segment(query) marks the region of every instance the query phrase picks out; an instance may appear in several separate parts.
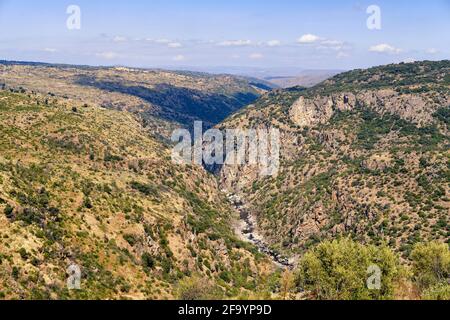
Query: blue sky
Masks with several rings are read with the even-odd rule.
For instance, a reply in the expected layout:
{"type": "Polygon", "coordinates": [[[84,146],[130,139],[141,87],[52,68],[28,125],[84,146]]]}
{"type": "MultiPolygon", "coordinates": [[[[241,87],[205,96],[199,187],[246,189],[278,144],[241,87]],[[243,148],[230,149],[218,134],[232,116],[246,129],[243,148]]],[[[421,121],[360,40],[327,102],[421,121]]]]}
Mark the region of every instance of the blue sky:
{"type": "Polygon", "coordinates": [[[280,0],[274,1],[258,0],[183,0],[167,1],[153,0],[70,0],[0,0],[0,59],[99,65],[124,65],[140,67],[194,66],[198,67],[221,66],[284,67],[297,67],[309,69],[350,69],[403,61],[450,59],[450,0],[409,1],[405,0],[374,0],[368,1],[332,0],[280,0]],[[68,5],[77,5],[81,11],[81,30],[69,30],[65,24],[70,15],[66,13],[68,5]],[[368,30],[366,22],[369,16],[366,11],[370,5],[377,5],[381,10],[381,30],[368,30]]]}

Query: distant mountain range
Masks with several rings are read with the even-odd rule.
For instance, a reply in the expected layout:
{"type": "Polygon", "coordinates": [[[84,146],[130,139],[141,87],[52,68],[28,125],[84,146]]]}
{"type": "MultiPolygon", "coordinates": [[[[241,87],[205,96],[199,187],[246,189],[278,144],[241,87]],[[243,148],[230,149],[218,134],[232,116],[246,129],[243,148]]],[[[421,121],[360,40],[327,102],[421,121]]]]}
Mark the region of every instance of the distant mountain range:
{"type": "Polygon", "coordinates": [[[312,87],[342,72],[341,71],[327,70],[306,70],[301,72],[295,76],[279,76],[265,77],[264,80],[268,81],[282,88],[288,88],[297,86],[308,87],[312,87]]]}
{"type": "Polygon", "coordinates": [[[311,87],[344,71],[342,70],[313,70],[295,67],[262,68],[254,67],[244,67],[232,66],[228,67],[224,66],[225,67],[177,67],[178,70],[192,70],[216,74],[228,74],[237,75],[255,78],[267,81],[273,85],[283,88],[298,86],[311,87]]]}

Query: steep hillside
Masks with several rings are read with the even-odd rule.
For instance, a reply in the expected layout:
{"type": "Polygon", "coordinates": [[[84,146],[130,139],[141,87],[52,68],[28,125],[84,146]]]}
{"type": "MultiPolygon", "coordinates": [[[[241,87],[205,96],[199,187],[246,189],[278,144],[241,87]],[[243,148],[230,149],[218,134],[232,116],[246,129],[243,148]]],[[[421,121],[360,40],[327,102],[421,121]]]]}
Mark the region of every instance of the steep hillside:
{"type": "Polygon", "coordinates": [[[299,87],[267,93],[252,105],[226,120],[220,127],[235,128],[275,127],[281,129],[281,169],[277,177],[260,177],[258,168],[225,166],[220,173],[223,186],[244,198],[258,221],[259,232],[274,249],[285,254],[298,254],[324,240],[348,234],[360,242],[379,244],[387,243],[407,256],[416,242],[435,240],[447,243],[450,239],[449,215],[450,205],[450,163],[449,142],[450,90],[450,61],[392,65],[353,71],[338,75],[310,89],[299,87]]]}
{"type": "Polygon", "coordinates": [[[219,192],[216,179],[200,168],[174,165],[170,158],[170,149],[151,137],[148,132],[132,114],[86,106],[81,102],[53,98],[45,95],[12,93],[6,90],[0,90],[0,241],[0,298],[14,299],[71,298],[95,299],[130,298],[163,299],[178,297],[179,284],[192,279],[202,278],[209,298],[235,297],[258,290],[263,275],[272,270],[270,265],[249,246],[237,240],[231,229],[230,222],[233,218],[233,212],[219,192]],[[82,291],[67,291],[67,267],[76,263],[82,270],[82,291]]]}
{"type": "Polygon", "coordinates": [[[86,104],[101,106],[110,109],[125,110],[139,115],[152,130],[168,136],[174,126],[192,127],[194,120],[203,120],[206,128],[215,125],[237,110],[251,103],[263,93],[270,89],[264,81],[226,75],[212,75],[201,73],[138,69],[118,67],[114,68],[102,68],[62,65],[56,65],[0,61],[0,85],[4,84],[9,88],[20,90],[24,89],[71,99],[75,101],[83,100],[86,104]]]}

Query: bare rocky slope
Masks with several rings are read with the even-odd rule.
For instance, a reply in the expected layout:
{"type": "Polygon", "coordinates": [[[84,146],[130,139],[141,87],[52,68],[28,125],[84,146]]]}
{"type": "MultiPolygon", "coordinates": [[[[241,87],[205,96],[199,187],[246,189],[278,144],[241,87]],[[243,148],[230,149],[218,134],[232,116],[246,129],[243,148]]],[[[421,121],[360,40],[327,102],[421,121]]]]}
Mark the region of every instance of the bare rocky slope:
{"type": "Polygon", "coordinates": [[[449,151],[450,88],[450,61],[390,65],[364,70],[356,70],[338,75],[310,89],[298,87],[270,92],[248,107],[225,121],[219,128],[246,128],[273,127],[281,129],[281,163],[279,175],[274,177],[259,177],[259,168],[248,166],[237,167],[224,166],[219,173],[223,187],[243,198],[257,219],[259,232],[276,251],[290,255],[299,255],[323,240],[348,235],[361,242],[378,244],[385,243],[398,250],[406,257],[416,242],[436,240],[445,243],[450,240],[449,211],[450,156],[449,151]]]}

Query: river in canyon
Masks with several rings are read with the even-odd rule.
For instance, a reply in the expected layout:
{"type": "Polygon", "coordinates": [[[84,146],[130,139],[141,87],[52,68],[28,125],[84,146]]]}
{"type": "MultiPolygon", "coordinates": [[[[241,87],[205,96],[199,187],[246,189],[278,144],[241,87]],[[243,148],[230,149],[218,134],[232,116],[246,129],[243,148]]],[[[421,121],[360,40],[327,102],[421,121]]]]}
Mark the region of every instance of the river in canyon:
{"type": "Polygon", "coordinates": [[[290,262],[288,258],[283,256],[271,249],[265,241],[263,237],[257,232],[257,224],[256,217],[250,213],[242,200],[238,195],[234,194],[227,194],[228,199],[235,209],[239,212],[240,216],[236,230],[236,232],[241,239],[252,244],[258,248],[259,252],[266,255],[279,267],[285,269],[294,269],[294,264],[290,262]]]}

